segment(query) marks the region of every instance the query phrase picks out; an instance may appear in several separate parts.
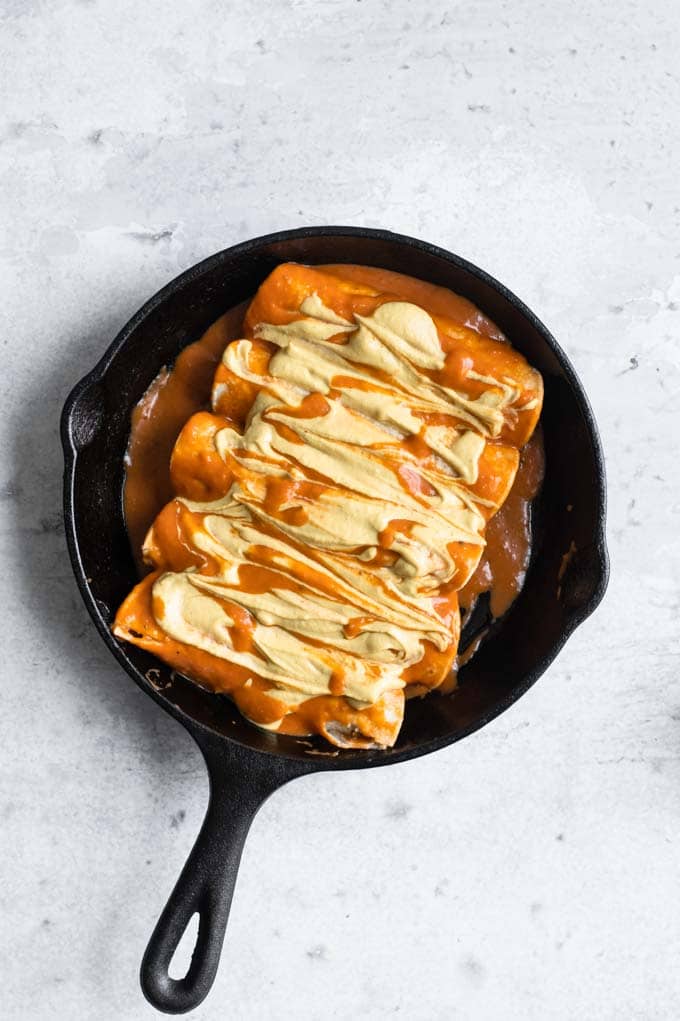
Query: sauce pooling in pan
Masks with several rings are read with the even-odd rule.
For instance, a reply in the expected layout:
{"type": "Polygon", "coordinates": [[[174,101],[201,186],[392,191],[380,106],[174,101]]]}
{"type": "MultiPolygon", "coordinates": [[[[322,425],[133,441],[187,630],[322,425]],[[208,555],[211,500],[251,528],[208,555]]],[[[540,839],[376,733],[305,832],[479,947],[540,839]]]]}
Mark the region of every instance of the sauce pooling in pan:
{"type": "Polygon", "coordinates": [[[207,687],[230,694],[244,714],[259,725],[285,733],[321,733],[340,746],[392,745],[399,730],[405,694],[422,693],[445,683],[456,656],[459,629],[458,592],[469,601],[492,584],[492,613],[519,591],[528,556],[528,501],[539,476],[536,440],[519,455],[534,430],[542,400],[541,378],[472,304],[446,290],[383,270],[341,266],[310,268],[288,264],[277,268],[259,289],[239,330],[242,308],[222,318],[152,385],[138,408],[129,451],[125,501],[129,532],[135,546],[168,495],[175,496],[159,512],[144,545],[144,559],[155,569],[129,596],[117,616],[115,634],[141,645],[207,687]],[[212,412],[190,413],[207,405],[215,360],[226,346],[212,386],[212,412]],[[511,490],[507,513],[492,533],[488,531],[511,490]]]}
{"type": "Polygon", "coordinates": [[[248,302],[245,302],[223,315],[196,341],[182,351],[171,370],[163,368],[133,411],[130,438],[126,459],[124,505],[126,525],[139,574],[146,573],[141,551],[146,534],[160,510],[172,499],[174,494],[170,478],[170,460],[174,445],[185,423],[195,412],[209,408],[212,383],[216,368],[228,343],[239,336],[248,302]]]}
{"type": "Polygon", "coordinates": [[[531,553],[531,506],[541,487],[544,471],[544,456],[542,434],[539,426],[521,452],[520,462],[514,482],[504,503],[487,525],[485,550],[474,574],[459,593],[460,608],[467,611],[472,610],[478,597],[486,591],[490,594],[490,610],[492,617],[498,618],[506,613],[523,587],[531,553]]]}

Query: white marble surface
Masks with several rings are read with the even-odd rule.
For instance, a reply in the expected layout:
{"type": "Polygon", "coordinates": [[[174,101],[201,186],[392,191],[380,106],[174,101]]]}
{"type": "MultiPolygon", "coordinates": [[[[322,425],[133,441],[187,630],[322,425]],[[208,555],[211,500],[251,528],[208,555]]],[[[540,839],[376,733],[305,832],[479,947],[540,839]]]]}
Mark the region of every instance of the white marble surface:
{"type": "Polygon", "coordinates": [[[208,793],[202,761],[185,732],[130,683],[93,632],[73,582],[62,535],[58,414],[66,392],[143,300],[180,271],[216,249],[272,229],[329,222],[383,226],[438,242],[490,270],[534,307],[566,347],[587,387],[602,429],[609,474],[612,582],[601,610],[577,632],[548,674],[521,702],[473,738],[434,756],[387,770],[306,779],[275,795],[256,819],[245,853],[219,978],[195,1019],[492,1019],[676,1019],[680,1013],[678,609],[680,605],[680,501],[677,450],[680,350],[678,10],[675,0],[534,3],[296,2],[269,4],[5,0],[0,1],[0,346],[0,605],[2,609],[2,700],[0,748],[2,1018],[143,1019],[154,1016],[140,995],[136,972],[147,938],[199,826],[208,793]]]}

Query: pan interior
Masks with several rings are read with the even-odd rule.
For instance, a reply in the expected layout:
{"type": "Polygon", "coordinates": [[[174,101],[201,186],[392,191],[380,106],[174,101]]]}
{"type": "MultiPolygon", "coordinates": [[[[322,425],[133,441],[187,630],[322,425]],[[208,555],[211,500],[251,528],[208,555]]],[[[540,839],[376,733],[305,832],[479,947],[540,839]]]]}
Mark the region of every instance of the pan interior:
{"type": "Polygon", "coordinates": [[[263,238],[216,255],[171,284],[134,317],[118,337],[106,358],[72,395],[65,425],[74,454],[71,512],[66,515],[82,573],[79,582],[104,637],[133,678],[176,715],[254,749],[295,758],[329,759],[346,766],[376,764],[415,755],[452,741],[484,724],[521,694],[543,672],[571,630],[599,601],[606,579],[606,556],[603,543],[603,475],[594,423],[573,372],[541,324],[502,287],[461,261],[429,246],[381,232],[319,229],[263,238]],[[243,719],[227,698],[208,693],[138,648],[119,644],[107,630],[118,606],[137,579],[122,512],[123,460],[129,434],[131,411],[162,366],[171,364],[185,346],[197,339],[220,314],[252,295],[266,275],[281,261],[365,263],[404,273],[453,289],[478,305],[545,377],[545,403],[542,419],[546,457],[546,477],[534,516],[534,554],[523,590],[505,617],[495,624],[476,656],[460,672],[458,690],[452,695],[410,700],[396,748],[378,752],[330,750],[324,742],[289,738],[261,732],[243,719]]]}

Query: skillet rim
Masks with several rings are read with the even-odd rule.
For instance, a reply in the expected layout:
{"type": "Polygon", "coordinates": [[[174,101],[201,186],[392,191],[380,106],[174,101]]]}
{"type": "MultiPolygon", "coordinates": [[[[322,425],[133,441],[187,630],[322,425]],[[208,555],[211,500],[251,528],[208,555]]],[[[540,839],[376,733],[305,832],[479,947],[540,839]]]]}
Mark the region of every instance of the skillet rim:
{"type": "Polygon", "coordinates": [[[258,236],[214,253],[173,278],[141,306],[124,325],[92,369],[77,382],[66,399],[61,415],[60,430],[65,462],[63,499],[65,530],[69,555],[80,593],[97,630],[113,655],[139,687],[188,730],[203,748],[216,742],[222,748],[230,746],[254,758],[287,763],[291,776],[334,769],[372,768],[410,760],[442,749],[470,735],[498,717],[526,693],[553,662],[575,629],[597,608],[606,591],[609,575],[609,560],[606,542],[606,483],[603,451],[597,426],[590,402],[571,362],[550,331],[522,300],[487,272],[454,253],[425,241],[383,229],[335,225],[295,228],[258,236]],[[74,418],[80,399],[92,387],[104,379],[114,360],[141,324],[160,306],[185,286],[225,261],[244,257],[255,249],[269,245],[315,237],[368,238],[415,249],[442,260],[473,276],[498,293],[529,322],[556,359],[582,415],[590,443],[596,480],[593,498],[596,504],[596,522],[592,543],[598,574],[597,583],[588,599],[569,615],[558,639],[549,650],[499,702],[472,722],[450,734],[432,738],[402,750],[335,750],[302,758],[283,750],[256,749],[234,737],[217,732],[190,715],[157,690],[131,661],[104,618],[89,587],[79,548],[77,515],[75,509],[75,483],[79,451],[73,437],[74,418]]]}

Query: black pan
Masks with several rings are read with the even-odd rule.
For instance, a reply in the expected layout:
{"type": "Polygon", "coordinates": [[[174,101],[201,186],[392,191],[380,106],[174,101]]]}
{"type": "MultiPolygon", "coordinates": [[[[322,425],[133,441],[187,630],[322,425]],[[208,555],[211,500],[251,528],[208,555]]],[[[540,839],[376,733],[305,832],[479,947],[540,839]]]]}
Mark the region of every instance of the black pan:
{"type": "Polygon", "coordinates": [[[269,795],[291,779],[313,772],[386,765],[426,754],[473,733],[515,702],[545,671],[575,627],[595,609],[607,588],[608,562],[605,541],[605,482],[603,460],[595,421],[580,382],[561,348],[533,313],[500,283],[459,257],[421,241],[379,230],[327,227],[287,231],[249,241],[216,254],[179,276],[148,302],[121,331],[95,368],[76,385],[65,405],[61,425],[65,459],[65,518],[70,556],[83,599],[104,641],[135,682],[190,732],[204,754],[210,777],[210,803],[200,834],[150,940],[140,972],[146,998],[161,1011],[180,1013],[196,1007],[208,993],[216,974],[242,848],[253,817],[269,795]],[[403,728],[394,749],[333,751],[321,743],[265,733],[244,721],[228,700],[202,690],[142,650],[117,641],[109,630],[116,608],[137,580],[123,515],[124,455],[129,436],[131,411],[157,373],[225,311],[251,296],[268,273],[282,260],[308,263],[349,262],[373,265],[408,274],[453,289],[479,306],[543,375],[545,382],[544,432],[547,468],[540,504],[532,564],[522,594],[461,672],[459,689],[451,696],[434,696],[409,702],[403,728]],[[200,918],[196,948],[186,977],[171,979],[167,967],[193,913],[200,918]]]}

